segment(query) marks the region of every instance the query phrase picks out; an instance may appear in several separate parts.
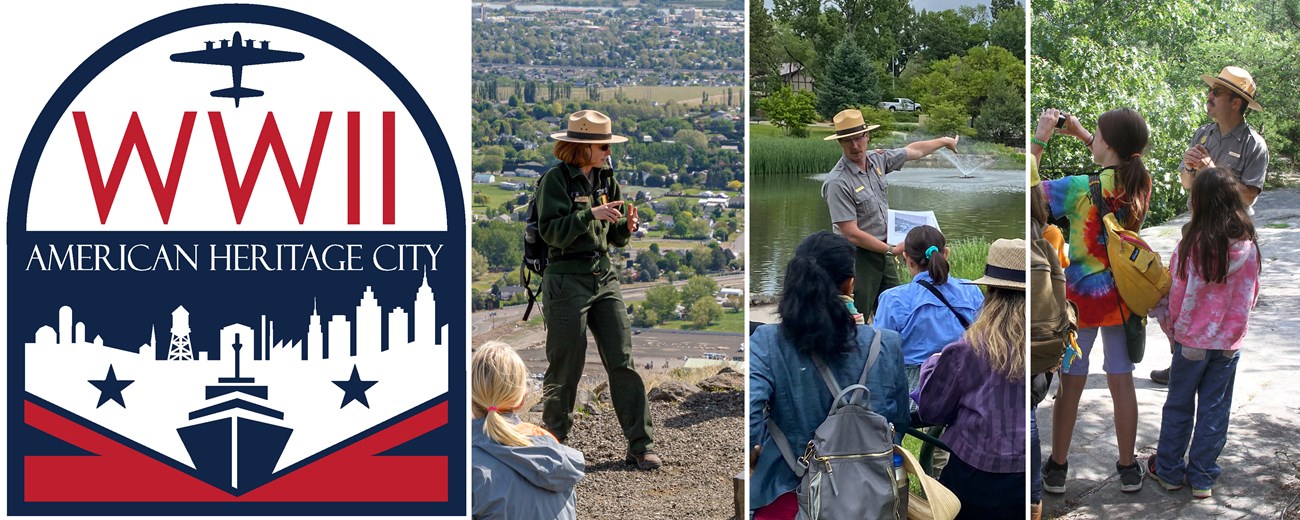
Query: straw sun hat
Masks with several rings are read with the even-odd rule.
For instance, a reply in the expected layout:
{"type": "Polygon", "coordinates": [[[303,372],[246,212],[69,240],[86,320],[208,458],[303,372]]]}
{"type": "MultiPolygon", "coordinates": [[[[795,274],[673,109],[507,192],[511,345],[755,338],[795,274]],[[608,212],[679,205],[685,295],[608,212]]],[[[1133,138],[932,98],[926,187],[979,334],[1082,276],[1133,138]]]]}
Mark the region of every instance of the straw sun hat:
{"type": "Polygon", "coordinates": [[[852,136],[871,131],[879,127],[881,125],[866,125],[861,112],[856,109],[846,109],[836,114],[833,118],[835,133],[829,136],[824,138],[824,140],[836,140],[852,136]]]}
{"type": "Polygon", "coordinates": [[[622,143],[628,141],[626,137],[612,134],[612,126],[610,118],[601,112],[593,110],[582,110],[569,115],[567,131],[551,134],[551,138],[562,141],[591,144],[603,144],[622,143]]]}
{"type": "Polygon", "coordinates": [[[997,239],[990,247],[987,258],[984,276],[968,283],[1011,289],[1024,290],[1026,286],[1026,247],[1024,239],[997,239]]]}
{"type": "Polygon", "coordinates": [[[1239,67],[1233,66],[1224,67],[1217,77],[1206,75],[1201,75],[1201,79],[1211,87],[1218,86],[1225,86],[1234,93],[1248,101],[1248,107],[1256,111],[1262,111],[1261,105],[1255,100],[1256,84],[1249,72],[1239,67]]]}

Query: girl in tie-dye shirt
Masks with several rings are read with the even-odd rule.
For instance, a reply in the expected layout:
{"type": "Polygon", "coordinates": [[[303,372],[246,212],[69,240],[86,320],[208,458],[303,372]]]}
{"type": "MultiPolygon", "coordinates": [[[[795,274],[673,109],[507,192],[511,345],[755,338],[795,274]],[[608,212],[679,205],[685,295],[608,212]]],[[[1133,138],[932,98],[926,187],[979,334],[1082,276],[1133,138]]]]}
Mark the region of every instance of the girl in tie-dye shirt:
{"type": "MultiPolygon", "coordinates": [[[[1099,213],[1091,200],[1088,174],[1041,182],[1053,219],[1069,219],[1069,265],[1066,269],[1067,297],[1079,306],[1078,343],[1083,353],[1061,377],[1061,392],[1053,407],[1052,454],[1043,468],[1043,490],[1052,493],[1065,493],[1067,471],[1067,457],[1077,416],[1079,400],[1086,383],[1092,346],[1100,335],[1103,346],[1104,369],[1112,398],[1119,456],[1116,464],[1122,491],[1133,492],[1141,490],[1142,474],[1134,453],[1137,424],[1137,403],[1132,374],[1134,365],[1128,357],[1126,339],[1122,324],[1129,312],[1118,295],[1104,246],[1098,241],[1102,230],[1099,213]]],[[[1098,119],[1097,132],[1092,135],[1071,115],[1061,132],[1083,140],[1090,149],[1095,163],[1104,167],[1099,176],[1103,198],[1124,228],[1137,231],[1146,216],[1151,190],[1151,178],[1141,158],[1150,136],[1144,118],[1130,109],[1119,109],[1107,112],[1098,119]]]]}
{"type": "Polygon", "coordinates": [[[1238,181],[1228,169],[1210,168],[1197,173],[1190,192],[1192,218],[1171,259],[1172,284],[1170,294],[1152,312],[1175,346],[1157,453],[1148,463],[1148,470],[1161,486],[1170,490],[1181,488],[1185,478],[1195,498],[1208,498],[1221,469],[1216,461],[1226,442],[1238,351],[1247,332],[1249,313],[1258,295],[1261,262],[1254,227],[1238,194],[1238,181]]]}

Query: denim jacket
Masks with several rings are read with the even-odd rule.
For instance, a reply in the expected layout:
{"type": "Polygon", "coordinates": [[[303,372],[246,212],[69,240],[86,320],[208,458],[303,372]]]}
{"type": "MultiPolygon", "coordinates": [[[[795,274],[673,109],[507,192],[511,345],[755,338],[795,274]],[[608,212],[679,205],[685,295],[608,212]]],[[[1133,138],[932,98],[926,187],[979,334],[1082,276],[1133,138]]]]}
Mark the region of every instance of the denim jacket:
{"type": "MultiPolygon", "coordinates": [[[[815,429],[825,420],[833,398],[810,358],[799,353],[776,325],[764,325],[755,330],[750,339],[749,449],[761,444],[762,450],[753,472],[750,487],[750,507],[755,509],[769,504],[782,494],[796,489],[800,480],[783,459],[768,431],[766,421],[770,415],[787,437],[795,456],[802,454],[815,429]]],[[[896,432],[901,433],[909,426],[907,383],[904,371],[900,337],[896,332],[859,325],[857,329],[857,349],[849,352],[839,359],[826,359],[840,386],[846,387],[857,382],[865,365],[871,340],[876,331],[883,334],[880,354],[868,377],[867,386],[871,393],[871,408],[894,424],[896,432]]]]}

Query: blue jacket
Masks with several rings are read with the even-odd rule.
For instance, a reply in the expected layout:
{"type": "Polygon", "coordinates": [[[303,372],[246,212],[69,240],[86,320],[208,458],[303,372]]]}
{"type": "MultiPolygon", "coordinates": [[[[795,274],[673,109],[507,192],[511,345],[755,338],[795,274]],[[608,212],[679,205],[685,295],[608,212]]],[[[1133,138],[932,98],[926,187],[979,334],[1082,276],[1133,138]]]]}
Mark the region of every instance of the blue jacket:
{"type": "MultiPolygon", "coordinates": [[[[965,330],[947,306],[917,281],[922,280],[933,283],[927,271],[916,274],[912,283],[891,288],[881,293],[873,323],[880,328],[898,331],[902,338],[905,365],[922,365],[931,355],[939,352],[947,345],[960,339],[965,330]]],[[[934,287],[972,324],[984,302],[984,295],[977,286],[962,283],[969,281],[949,276],[946,283],[934,287]]]]}
{"type": "MultiPolygon", "coordinates": [[[[825,419],[833,399],[810,357],[799,354],[781,332],[778,325],[764,325],[755,330],[750,339],[749,441],[747,451],[758,445],[763,446],[750,483],[750,507],[756,509],[771,503],[779,496],[798,488],[799,480],[783,459],[768,431],[766,421],[769,414],[785,434],[796,457],[802,455],[815,430],[825,419]]],[[[899,334],[892,331],[858,325],[857,348],[838,360],[825,359],[842,388],[856,383],[862,372],[875,329],[882,334],[881,352],[868,377],[872,409],[893,423],[899,435],[909,426],[908,387],[903,367],[899,334]]]]}
{"type": "Polygon", "coordinates": [[[562,445],[548,435],[528,437],[535,445],[526,447],[514,447],[498,444],[483,433],[484,419],[472,420],[472,475],[471,480],[472,502],[472,515],[475,520],[515,519],[566,520],[576,519],[576,501],[575,486],[584,475],[585,463],[582,453],[572,448],[562,445]]]}

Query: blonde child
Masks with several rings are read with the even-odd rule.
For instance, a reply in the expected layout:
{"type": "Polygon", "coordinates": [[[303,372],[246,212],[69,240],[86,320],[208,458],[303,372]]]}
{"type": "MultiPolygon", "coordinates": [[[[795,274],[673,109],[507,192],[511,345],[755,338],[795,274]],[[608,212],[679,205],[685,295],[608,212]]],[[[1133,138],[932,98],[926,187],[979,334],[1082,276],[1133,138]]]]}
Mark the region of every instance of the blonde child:
{"type": "Polygon", "coordinates": [[[1166,490],[1175,491],[1190,483],[1194,498],[1210,498],[1215,481],[1222,471],[1216,460],[1226,443],[1235,373],[1251,310],[1255,304],[1259,288],[1260,259],[1254,226],[1238,194],[1238,182],[1229,170],[1211,167],[1196,174],[1191,193],[1192,218],[1170,261],[1173,283],[1166,304],[1152,311],[1174,345],[1167,398],[1164,406],[1157,453],[1148,460],[1148,474],[1166,490]]]}
{"type": "Polygon", "coordinates": [[[527,391],[527,368],[514,350],[504,342],[488,342],[473,354],[471,370],[472,426],[472,503],[474,519],[576,519],[576,484],[584,475],[585,462],[582,453],[560,443],[543,428],[521,421],[515,412],[523,404],[527,391]]]}

